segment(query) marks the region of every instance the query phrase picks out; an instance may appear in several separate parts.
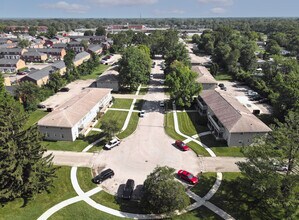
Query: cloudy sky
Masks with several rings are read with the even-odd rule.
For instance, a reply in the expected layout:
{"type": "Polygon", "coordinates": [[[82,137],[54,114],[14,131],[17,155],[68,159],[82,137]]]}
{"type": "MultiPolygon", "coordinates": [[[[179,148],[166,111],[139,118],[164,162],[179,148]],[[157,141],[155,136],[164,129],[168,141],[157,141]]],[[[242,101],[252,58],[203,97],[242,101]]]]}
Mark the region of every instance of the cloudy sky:
{"type": "Polygon", "coordinates": [[[0,18],[51,18],[55,17],[64,18],[134,18],[141,17],[146,18],[151,17],[155,18],[168,17],[299,17],[299,0],[210,0],[45,0],[0,0],[0,18]]]}

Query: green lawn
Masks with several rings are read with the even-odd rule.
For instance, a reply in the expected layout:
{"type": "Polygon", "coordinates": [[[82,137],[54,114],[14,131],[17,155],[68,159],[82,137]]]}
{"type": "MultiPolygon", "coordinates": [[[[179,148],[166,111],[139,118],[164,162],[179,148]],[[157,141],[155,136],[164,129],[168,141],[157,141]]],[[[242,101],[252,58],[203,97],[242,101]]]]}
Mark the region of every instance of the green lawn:
{"type": "Polygon", "coordinates": [[[197,112],[178,112],[177,114],[178,118],[179,126],[181,132],[186,135],[191,136],[192,136],[199,133],[204,132],[209,130],[206,125],[206,119],[205,117],[201,117],[197,112]]]}
{"type": "Polygon", "coordinates": [[[93,183],[92,183],[91,179],[93,178],[90,168],[78,167],[77,172],[77,177],[79,185],[84,192],[86,192],[96,187],[97,187],[97,185],[93,183]]]}
{"type": "MultiPolygon", "coordinates": [[[[185,140],[186,138],[180,135],[175,132],[173,116],[173,113],[167,113],[164,118],[164,128],[167,135],[168,135],[175,140],[185,140]]],[[[210,156],[206,150],[201,146],[194,142],[189,142],[187,145],[198,155],[206,156],[210,156]]]]}
{"type": "Polygon", "coordinates": [[[199,180],[198,184],[194,186],[191,190],[191,191],[195,193],[201,197],[203,197],[207,194],[214,184],[216,180],[216,173],[212,172],[206,172],[208,173],[203,173],[203,174],[199,176],[199,180]]]}
{"type": "Polygon", "coordinates": [[[228,147],[225,141],[217,141],[213,135],[211,134],[201,137],[200,136],[200,141],[207,146],[212,149],[217,156],[228,156],[237,157],[241,157],[245,156],[241,153],[241,147],[228,147]]]}
{"type": "Polygon", "coordinates": [[[220,73],[222,72],[218,73],[217,74],[217,75],[213,77],[217,80],[225,80],[229,81],[233,80],[232,76],[226,73],[220,73]]]}
{"type": "Polygon", "coordinates": [[[131,135],[136,129],[138,124],[139,118],[138,114],[137,112],[133,112],[130,119],[128,126],[125,130],[117,135],[120,139],[123,139],[131,135]]]}
{"type": "Polygon", "coordinates": [[[137,201],[131,200],[129,201],[125,200],[125,201],[104,191],[102,191],[92,196],[91,198],[98,203],[111,208],[122,211],[126,212],[135,213],[143,213],[140,211],[139,202],[137,201]]]}
{"type": "Polygon", "coordinates": [[[148,87],[141,87],[139,91],[139,95],[145,95],[148,91],[148,87]]]}
{"type": "Polygon", "coordinates": [[[42,144],[46,149],[51,150],[56,150],[75,151],[79,152],[81,151],[90,144],[92,143],[101,137],[101,134],[96,132],[94,133],[91,134],[93,135],[87,135],[89,136],[82,138],[84,139],[78,139],[75,141],[42,141],[42,144]]]}
{"type": "Polygon", "coordinates": [[[87,219],[92,220],[96,219],[103,220],[113,220],[128,219],[126,218],[122,218],[111,215],[100,211],[96,209],[95,209],[83,201],[81,201],[74,204],[68,206],[60,210],[50,217],[49,220],[80,220],[87,219]]]}
{"type": "Polygon", "coordinates": [[[221,220],[222,218],[217,215],[204,206],[202,206],[190,212],[183,214],[184,215],[175,216],[171,219],[176,220],[196,220],[200,219],[209,220],[221,220]]]}
{"type": "Polygon", "coordinates": [[[131,105],[133,101],[133,99],[123,99],[115,98],[113,103],[112,108],[123,109],[130,109],[131,105]]]}
{"type": "Polygon", "coordinates": [[[146,100],[141,99],[137,99],[134,105],[134,110],[140,110],[138,111],[142,110],[143,105],[145,101],[146,100]]]}
{"type": "Polygon", "coordinates": [[[180,135],[175,132],[174,123],[173,113],[169,112],[170,113],[166,113],[164,117],[164,128],[167,135],[168,135],[175,140],[185,140],[185,138],[184,137],[180,135]]]}
{"type": "Polygon", "coordinates": [[[95,126],[98,128],[102,127],[101,126],[102,121],[109,120],[116,120],[118,125],[118,128],[121,129],[124,123],[127,116],[128,112],[120,111],[108,110],[100,119],[97,125],[95,126]]]}
{"type": "Polygon", "coordinates": [[[34,111],[29,114],[29,118],[28,118],[27,122],[24,127],[26,128],[26,129],[30,127],[36,123],[42,118],[48,114],[48,112],[40,110],[35,110],[37,111],[34,111]]]}
{"type": "Polygon", "coordinates": [[[211,202],[220,208],[224,210],[236,219],[246,220],[249,219],[261,219],[261,215],[260,217],[253,209],[248,209],[247,205],[243,202],[247,200],[246,195],[247,194],[242,193],[242,191],[239,186],[238,182],[234,181],[239,177],[243,177],[241,173],[223,173],[223,179],[221,184],[217,192],[210,200],[210,202],[211,202]]]}
{"type": "Polygon", "coordinates": [[[81,75],[80,78],[81,80],[96,79],[97,79],[99,75],[100,75],[109,67],[108,65],[100,64],[99,64],[91,74],[87,75],[81,75]]]}
{"type": "Polygon", "coordinates": [[[0,219],[27,220],[37,219],[41,215],[48,209],[60,202],[70,198],[76,196],[76,194],[71,184],[70,177],[70,167],[62,167],[56,172],[57,178],[54,182],[54,188],[51,188],[50,193],[45,192],[36,196],[33,200],[29,201],[26,207],[22,207],[23,203],[22,199],[18,199],[8,204],[3,207],[0,207],[0,219]]]}

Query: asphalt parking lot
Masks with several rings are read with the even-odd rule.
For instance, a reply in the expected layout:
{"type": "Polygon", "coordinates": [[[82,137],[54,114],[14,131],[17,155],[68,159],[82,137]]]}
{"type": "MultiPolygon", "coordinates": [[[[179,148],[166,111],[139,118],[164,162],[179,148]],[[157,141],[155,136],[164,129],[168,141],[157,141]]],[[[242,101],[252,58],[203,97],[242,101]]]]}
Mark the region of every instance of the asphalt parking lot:
{"type": "Polygon", "coordinates": [[[239,102],[241,103],[248,109],[252,112],[254,111],[252,110],[260,110],[260,113],[263,114],[271,114],[272,110],[271,106],[265,103],[259,103],[256,101],[252,101],[248,98],[250,98],[247,93],[249,90],[253,90],[247,86],[237,82],[223,81],[218,81],[218,84],[223,83],[226,88],[226,91],[222,90],[218,87],[216,90],[226,94],[228,94],[238,99],[239,102]]]}
{"type": "MultiPolygon", "coordinates": [[[[156,63],[155,68],[152,68],[153,80],[152,78],[148,93],[144,96],[145,102],[143,108],[145,110],[145,114],[144,118],[140,118],[136,131],[130,136],[122,141],[120,145],[109,151],[104,150],[100,152],[93,166],[96,171],[99,172],[103,169],[110,168],[115,171],[115,176],[102,183],[102,187],[112,194],[117,194],[129,178],[134,179],[137,186],[142,185],[147,176],[151,173],[156,166],[169,166],[175,168],[176,170],[185,169],[196,175],[201,171],[201,162],[200,160],[193,151],[182,152],[174,146],[174,140],[167,136],[164,130],[164,110],[159,105],[159,101],[166,99],[160,80],[164,76],[159,64],[163,60],[154,60],[156,63]]],[[[138,186],[137,189],[134,193],[134,195],[138,194],[138,186]]]]}

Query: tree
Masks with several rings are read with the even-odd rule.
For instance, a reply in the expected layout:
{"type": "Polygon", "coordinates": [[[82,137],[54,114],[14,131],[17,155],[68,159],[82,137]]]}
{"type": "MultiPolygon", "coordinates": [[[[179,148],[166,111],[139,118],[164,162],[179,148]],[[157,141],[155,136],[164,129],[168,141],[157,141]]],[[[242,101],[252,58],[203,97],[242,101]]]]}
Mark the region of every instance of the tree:
{"type": "Polygon", "coordinates": [[[17,85],[16,88],[15,93],[17,98],[20,100],[23,105],[25,110],[27,111],[31,111],[36,110],[38,102],[39,102],[40,98],[40,88],[35,84],[31,82],[25,81],[17,85]]]}
{"type": "Polygon", "coordinates": [[[37,28],[33,26],[30,26],[28,32],[29,35],[32,36],[36,36],[37,32],[37,28]]]}
{"type": "Polygon", "coordinates": [[[75,57],[75,53],[72,49],[68,49],[66,55],[64,57],[64,61],[67,71],[70,71],[74,69],[74,65],[73,61],[75,57]]]}
{"type": "Polygon", "coordinates": [[[48,32],[47,30],[46,36],[50,39],[54,37],[57,33],[57,28],[56,30],[55,26],[52,25],[48,27],[48,32]]]}
{"type": "Polygon", "coordinates": [[[201,35],[196,34],[192,35],[192,43],[194,43],[198,44],[200,40],[200,36],[201,35]]]}
{"type": "Polygon", "coordinates": [[[113,136],[120,131],[119,124],[117,120],[113,119],[108,119],[110,120],[104,120],[102,123],[101,128],[107,136],[108,141],[109,140],[112,139],[113,136]]]}
{"type": "Polygon", "coordinates": [[[106,31],[104,27],[103,26],[99,26],[96,30],[95,35],[98,36],[105,36],[106,35],[106,31]]]}
{"type": "Polygon", "coordinates": [[[170,70],[170,67],[174,61],[179,61],[183,63],[184,65],[189,66],[191,64],[188,50],[186,49],[184,44],[180,43],[177,43],[173,48],[169,49],[165,55],[165,64],[166,68],[165,71],[167,74],[170,70]]]}
{"type": "Polygon", "coordinates": [[[149,40],[150,41],[149,37],[144,33],[142,32],[138,32],[136,33],[135,33],[132,39],[132,44],[139,45],[144,45],[149,46],[150,44],[149,40]]]}
{"type": "Polygon", "coordinates": [[[278,43],[274,40],[271,39],[267,42],[266,47],[266,52],[267,52],[273,55],[276,55],[280,54],[281,50],[281,48],[278,43]]]}
{"type": "Polygon", "coordinates": [[[26,125],[27,117],[21,105],[16,101],[11,98],[8,94],[4,94],[1,98],[0,107],[0,171],[0,202],[2,205],[17,198],[23,198],[25,206],[30,198],[34,197],[37,194],[49,190],[52,185],[56,169],[52,165],[52,156],[43,157],[43,153],[47,150],[41,145],[41,136],[36,125],[25,130],[24,125],[25,123],[26,125]]]}
{"type": "Polygon", "coordinates": [[[285,123],[277,122],[277,126],[273,127],[273,131],[267,136],[257,139],[253,146],[243,148],[242,151],[247,159],[247,162],[239,162],[238,165],[244,177],[242,184],[243,191],[245,192],[248,197],[248,203],[261,213],[267,216],[262,216],[263,219],[294,219],[299,205],[298,198],[299,193],[298,186],[299,177],[297,169],[299,156],[299,136],[298,132],[299,128],[299,113],[298,112],[290,112],[286,118],[285,123]],[[283,173],[276,171],[283,166],[287,166],[287,171],[283,173]]]}
{"type": "Polygon", "coordinates": [[[31,45],[30,41],[26,39],[23,39],[18,42],[18,46],[22,48],[26,48],[30,46],[31,45]]]}
{"type": "Polygon", "coordinates": [[[185,192],[185,190],[182,184],[174,180],[174,169],[166,166],[162,167],[156,167],[152,173],[148,176],[144,183],[143,188],[143,194],[141,200],[141,205],[146,212],[153,213],[166,213],[170,214],[176,210],[181,210],[189,205],[189,199],[185,192]]]}
{"type": "Polygon", "coordinates": [[[240,57],[239,61],[241,65],[244,69],[245,71],[249,71],[252,72],[256,69],[257,65],[256,57],[254,53],[255,51],[255,46],[252,42],[251,44],[247,44],[242,48],[240,57]]]}
{"type": "Polygon", "coordinates": [[[189,67],[184,65],[183,63],[176,61],[171,65],[171,69],[170,72],[166,77],[165,84],[169,87],[171,100],[172,99],[174,99],[175,103],[180,106],[186,106],[190,107],[193,100],[193,96],[198,95],[201,90],[202,90],[202,86],[198,83],[196,82],[197,74],[189,69],[189,67]]]}
{"type": "Polygon", "coordinates": [[[90,30],[88,30],[84,32],[84,36],[93,36],[94,34],[94,32],[90,30]]]}
{"type": "Polygon", "coordinates": [[[49,80],[47,84],[46,83],[46,87],[50,89],[56,93],[57,92],[65,85],[65,81],[62,77],[59,72],[55,72],[51,74],[50,75],[49,80]]]}
{"type": "Polygon", "coordinates": [[[119,83],[122,89],[128,89],[132,91],[136,90],[138,88],[139,84],[144,84],[148,83],[151,67],[151,60],[149,54],[142,49],[139,49],[135,47],[128,47],[124,52],[123,56],[122,57],[119,62],[119,83]]]}

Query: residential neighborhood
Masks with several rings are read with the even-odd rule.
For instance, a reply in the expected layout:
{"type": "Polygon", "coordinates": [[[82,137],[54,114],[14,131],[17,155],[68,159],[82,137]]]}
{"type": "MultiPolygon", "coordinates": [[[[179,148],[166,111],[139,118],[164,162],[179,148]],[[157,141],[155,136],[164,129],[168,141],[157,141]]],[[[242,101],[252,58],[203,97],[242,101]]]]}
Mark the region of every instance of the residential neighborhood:
{"type": "MultiPolygon", "coordinates": [[[[291,17],[293,9],[287,6],[288,13],[261,15],[244,3],[233,1],[198,1],[182,6],[180,2],[174,0],[169,12],[169,2],[84,1],[76,3],[60,2],[35,3],[29,0],[26,5],[18,0],[12,1],[31,13],[29,17],[25,12],[6,14],[12,3],[5,0],[5,9],[0,17],[0,201],[0,219],[161,219],[275,219],[297,219],[299,212],[298,188],[299,63],[299,25],[298,16],[291,17]],[[242,17],[235,10],[235,6],[248,17],[242,17]]],[[[253,0],[249,5],[266,9],[264,3],[253,0]]],[[[279,3],[273,3],[273,7],[279,8],[279,3]]]]}

